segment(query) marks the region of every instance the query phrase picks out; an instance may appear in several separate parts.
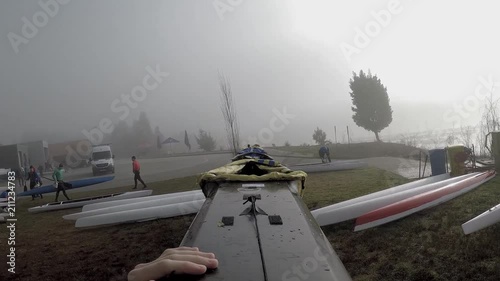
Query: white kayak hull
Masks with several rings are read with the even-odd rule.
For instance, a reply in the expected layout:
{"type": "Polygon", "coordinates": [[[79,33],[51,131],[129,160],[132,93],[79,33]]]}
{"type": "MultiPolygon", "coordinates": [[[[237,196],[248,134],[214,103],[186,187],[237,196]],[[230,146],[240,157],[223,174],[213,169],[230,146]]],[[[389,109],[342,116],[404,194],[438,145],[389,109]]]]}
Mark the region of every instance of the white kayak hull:
{"type": "Polygon", "coordinates": [[[459,181],[473,176],[478,173],[475,173],[445,180],[415,187],[394,193],[390,193],[385,195],[343,206],[344,207],[334,208],[327,207],[318,209],[311,212],[320,226],[323,226],[337,223],[349,220],[354,219],[364,214],[385,206],[414,196],[423,193],[443,187],[449,184],[458,182],[459,181]]]}
{"type": "Polygon", "coordinates": [[[356,221],[355,231],[358,231],[381,225],[410,215],[425,209],[433,207],[457,197],[474,189],[493,178],[496,173],[486,172],[445,186],[435,190],[429,191],[383,207],[363,215],[359,217],[356,221]]]}
{"type": "Polygon", "coordinates": [[[99,202],[103,202],[123,199],[140,197],[149,196],[152,192],[152,190],[142,190],[140,191],[128,192],[122,193],[99,196],[95,197],[85,198],[46,204],[41,206],[33,207],[28,209],[29,212],[37,213],[40,212],[50,211],[66,209],[75,208],[81,207],[92,203],[99,202]]]}
{"type": "Polygon", "coordinates": [[[0,213],[0,223],[2,223],[6,222],[6,221],[9,217],[9,213],[0,213]]]}
{"type": "Polygon", "coordinates": [[[125,223],[130,223],[162,218],[166,218],[197,213],[201,208],[205,200],[198,200],[189,202],[173,204],[164,206],[153,207],[105,214],[81,218],[76,221],[75,225],[77,228],[92,227],[125,223]]]}
{"type": "Polygon", "coordinates": [[[164,206],[172,204],[181,203],[200,200],[204,200],[205,198],[204,194],[200,192],[182,196],[174,197],[166,197],[158,199],[139,202],[129,204],[125,204],[104,208],[97,209],[78,213],[71,214],[63,216],[64,219],[69,220],[76,220],[81,218],[86,217],[118,212],[125,211],[147,208],[151,207],[164,206]]]}
{"type": "Polygon", "coordinates": [[[462,228],[465,234],[467,235],[480,230],[497,223],[500,222],[500,204],[491,208],[487,211],[472,219],[463,224],[462,228]]]}
{"type": "Polygon", "coordinates": [[[98,203],[85,205],[82,209],[82,212],[87,211],[116,206],[147,201],[160,199],[163,198],[167,198],[183,196],[193,194],[202,194],[202,190],[194,190],[192,191],[182,192],[165,194],[145,197],[140,198],[126,199],[107,202],[98,203]]]}
{"type": "MultiPolygon", "coordinates": [[[[323,211],[327,211],[339,208],[357,203],[392,194],[418,187],[433,183],[442,181],[450,178],[450,174],[441,174],[443,175],[438,175],[414,181],[382,190],[377,192],[372,193],[362,196],[334,204],[327,207],[322,208],[323,211]]],[[[316,211],[312,211],[313,215],[316,211]]]]}

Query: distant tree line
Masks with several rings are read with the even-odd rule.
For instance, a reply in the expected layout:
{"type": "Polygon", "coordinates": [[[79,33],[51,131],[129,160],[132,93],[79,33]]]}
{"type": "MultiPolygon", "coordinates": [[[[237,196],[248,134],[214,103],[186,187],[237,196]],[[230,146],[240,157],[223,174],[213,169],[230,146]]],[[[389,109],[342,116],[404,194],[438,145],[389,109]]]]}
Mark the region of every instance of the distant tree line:
{"type": "MultiPolygon", "coordinates": [[[[139,118],[133,121],[131,125],[124,121],[119,121],[111,134],[105,136],[103,143],[112,143],[114,153],[119,156],[142,155],[158,153],[158,150],[162,148],[162,141],[164,141],[164,137],[158,126],[153,130],[150,122],[145,112],[141,112],[139,118]]],[[[207,131],[203,130],[199,130],[196,140],[198,144],[199,149],[206,151],[214,151],[217,145],[215,138],[207,131]]],[[[185,131],[184,145],[191,150],[191,146],[189,142],[187,131],[185,131]]]]}
{"type": "MultiPolygon", "coordinates": [[[[110,135],[106,136],[106,142],[112,143],[113,149],[115,154],[120,155],[146,154],[156,149],[157,137],[153,131],[151,124],[145,112],[141,112],[139,118],[133,121],[131,126],[124,121],[119,121],[110,135]]],[[[159,131],[158,127],[156,131],[159,131]]]]}

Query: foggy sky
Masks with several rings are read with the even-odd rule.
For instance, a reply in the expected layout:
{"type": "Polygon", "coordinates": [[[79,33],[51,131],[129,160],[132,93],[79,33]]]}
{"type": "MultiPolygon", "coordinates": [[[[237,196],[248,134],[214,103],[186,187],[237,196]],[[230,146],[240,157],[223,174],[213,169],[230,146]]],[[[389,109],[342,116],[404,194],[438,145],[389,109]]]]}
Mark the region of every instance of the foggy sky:
{"type": "Polygon", "coordinates": [[[293,1],[243,0],[220,17],[213,3],[228,5],[239,1],[72,1],[66,4],[58,4],[59,10],[26,44],[20,44],[16,53],[7,35],[12,32],[22,37],[23,16],[33,23],[33,15],[43,10],[37,1],[0,1],[0,142],[6,144],[43,138],[53,141],[85,138],[81,131],[96,127],[104,117],[117,122],[122,115],[110,106],[124,94],[129,96],[134,87],[142,85],[148,66],[170,74],[132,110],[125,120],[130,123],[142,110],[147,113],[153,126],[159,126],[164,136],[179,136],[186,130],[192,134],[201,129],[209,131],[221,141],[225,140],[224,126],[220,106],[218,72],[223,72],[230,81],[239,119],[243,142],[269,127],[274,115],[273,110],[285,110],[294,116],[282,131],[274,133],[273,143],[280,144],[287,140],[294,144],[312,141],[312,133],[317,126],[325,130],[329,139],[333,139],[333,125],[343,129],[348,125],[355,137],[374,137],[372,133],[353,124],[349,88],[352,71],[368,70],[377,75],[387,88],[393,111],[393,123],[380,135],[404,133],[474,124],[478,121],[479,106],[471,106],[464,114],[456,114],[453,104],[462,105],[481,85],[478,76],[500,81],[498,27],[500,23],[497,4],[493,1],[474,2],[432,1],[293,1]],[[379,11],[388,9],[388,5],[398,5],[398,14],[392,14],[389,22],[348,62],[339,46],[344,43],[355,46],[356,29],[364,30],[379,11]]]}

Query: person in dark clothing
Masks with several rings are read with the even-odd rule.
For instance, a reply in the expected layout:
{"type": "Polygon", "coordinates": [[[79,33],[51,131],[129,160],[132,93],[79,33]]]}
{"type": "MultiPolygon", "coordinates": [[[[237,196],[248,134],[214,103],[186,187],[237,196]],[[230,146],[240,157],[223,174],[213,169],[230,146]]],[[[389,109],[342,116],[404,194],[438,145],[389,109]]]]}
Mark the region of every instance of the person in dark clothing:
{"type": "Polygon", "coordinates": [[[322,161],[322,163],[328,162],[331,162],[329,147],[327,146],[322,146],[319,151],[319,155],[322,161]]]}
{"type": "Polygon", "coordinates": [[[136,157],[134,156],[132,156],[132,162],[134,177],[134,181],[135,185],[133,189],[136,189],[138,181],[140,181],[143,185],[143,189],[147,188],[147,186],[142,179],[140,175],[140,165],[136,159],[136,157]]]}
{"type": "Polygon", "coordinates": [[[65,184],[63,181],[63,164],[59,164],[58,168],[56,168],[52,176],[55,182],[56,187],[57,185],[57,190],[56,195],[55,202],[58,202],[58,197],[60,192],[62,191],[67,200],[71,200],[67,195],[65,191],[65,184]]]}
{"type": "Polygon", "coordinates": [[[45,164],[45,171],[53,171],[53,169],[52,164],[47,161],[45,164]]]}
{"type": "Polygon", "coordinates": [[[23,186],[22,183],[22,181],[25,179],[21,177],[20,173],[20,169],[16,168],[10,168],[10,171],[15,173],[15,179],[17,180],[18,184],[19,187],[23,186]]]}
{"type": "MultiPolygon", "coordinates": [[[[26,179],[27,182],[29,179],[30,186],[30,190],[33,190],[37,185],[38,184],[42,185],[42,182],[40,176],[38,175],[34,166],[30,166],[28,174],[28,176],[26,179]]],[[[32,200],[39,196],[43,199],[43,195],[41,194],[37,195],[32,195],[32,200]]]]}
{"type": "Polygon", "coordinates": [[[40,176],[43,177],[44,173],[43,175],[44,171],[44,166],[43,165],[39,165],[38,170],[40,176]]]}
{"type": "Polygon", "coordinates": [[[19,167],[19,168],[15,170],[15,173],[19,183],[19,186],[24,186],[24,190],[26,193],[27,189],[26,184],[25,179],[24,181],[26,175],[23,168],[21,167],[19,167]]]}

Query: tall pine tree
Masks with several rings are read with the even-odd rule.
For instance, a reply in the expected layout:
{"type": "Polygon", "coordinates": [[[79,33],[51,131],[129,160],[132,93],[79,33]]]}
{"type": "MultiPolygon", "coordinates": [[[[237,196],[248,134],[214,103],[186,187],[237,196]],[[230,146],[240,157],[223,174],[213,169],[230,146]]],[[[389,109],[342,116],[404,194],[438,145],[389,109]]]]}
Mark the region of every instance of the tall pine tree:
{"type": "Polygon", "coordinates": [[[145,112],[141,112],[138,120],[135,120],[133,127],[133,133],[135,138],[134,142],[136,147],[140,147],[144,148],[151,147],[156,142],[156,138],[154,134],[149,120],[145,112]]]}
{"type": "Polygon", "coordinates": [[[353,73],[353,77],[350,81],[350,95],[352,99],[352,109],[354,113],[352,117],[355,123],[359,126],[367,130],[374,132],[377,140],[380,142],[379,133],[392,122],[392,109],[389,103],[390,100],[388,96],[387,89],[376,75],[373,77],[369,70],[368,74],[366,74],[361,70],[358,76],[354,71],[353,73]]]}

